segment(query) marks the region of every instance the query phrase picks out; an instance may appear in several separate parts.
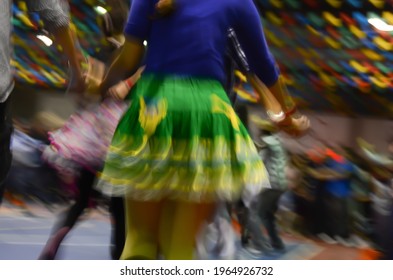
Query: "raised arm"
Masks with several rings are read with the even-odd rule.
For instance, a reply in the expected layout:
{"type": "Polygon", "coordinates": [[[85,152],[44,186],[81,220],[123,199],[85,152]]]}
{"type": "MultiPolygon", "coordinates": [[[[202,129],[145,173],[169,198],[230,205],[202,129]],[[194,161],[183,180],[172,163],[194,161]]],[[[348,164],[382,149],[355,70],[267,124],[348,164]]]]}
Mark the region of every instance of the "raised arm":
{"type": "Polygon", "coordinates": [[[83,90],[83,75],[81,67],[81,63],[83,58],[81,51],[78,47],[78,42],[76,37],[70,26],[70,18],[68,2],[67,1],[51,0],[26,0],[27,6],[30,12],[38,12],[44,23],[45,28],[54,36],[57,44],[61,45],[70,65],[73,75],[73,86],[77,89],[83,90]]]}

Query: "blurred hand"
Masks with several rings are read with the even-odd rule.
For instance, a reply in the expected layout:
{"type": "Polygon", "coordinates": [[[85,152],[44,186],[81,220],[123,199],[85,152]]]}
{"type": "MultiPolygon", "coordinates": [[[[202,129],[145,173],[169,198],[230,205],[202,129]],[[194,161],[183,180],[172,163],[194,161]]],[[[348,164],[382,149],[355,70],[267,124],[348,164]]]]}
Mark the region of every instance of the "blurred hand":
{"type": "Polygon", "coordinates": [[[122,100],[126,97],[129,92],[130,89],[129,88],[125,81],[122,81],[117,84],[113,86],[108,90],[107,95],[108,96],[114,99],[118,100],[122,100]]]}
{"type": "Polygon", "coordinates": [[[299,115],[301,116],[294,118],[295,117],[290,117],[286,118],[283,122],[277,123],[281,130],[290,135],[294,137],[298,137],[302,136],[307,133],[310,127],[310,121],[307,116],[303,115],[299,115]]]}
{"type": "Polygon", "coordinates": [[[106,71],[106,67],[104,63],[98,60],[91,57],[89,57],[88,60],[87,70],[85,75],[86,83],[86,93],[87,97],[93,98],[97,98],[101,96],[101,85],[106,71]]]}
{"type": "MultiPolygon", "coordinates": [[[[127,96],[130,91],[132,86],[130,86],[126,81],[122,81],[117,84],[111,87],[106,93],[106,95],[117,100],[122,100],[127,96]]],[[[141,66],[134,74],[134,75],[127,79],[133,85],[137,82],[143,72],[145,68],[145,66],[141,66]]]]}
{"type": "Polygon", "coordinates": [[[175,0],[160,0],[156,5],[156,9],[159,15],[160,14],[165,15],[171,13],[174,9],[174,4],[175,0]]]}

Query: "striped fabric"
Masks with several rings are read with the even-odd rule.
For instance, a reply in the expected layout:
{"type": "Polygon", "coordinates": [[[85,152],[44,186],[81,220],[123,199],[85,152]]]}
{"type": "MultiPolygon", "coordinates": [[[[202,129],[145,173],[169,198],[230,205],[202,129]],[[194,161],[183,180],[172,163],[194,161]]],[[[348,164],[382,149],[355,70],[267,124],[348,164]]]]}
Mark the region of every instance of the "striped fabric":
{"type": "Polygon", "coordinates": [[[231,58],[235,61],[236,65],[240,71],[246,73],[246,72],[250,72],[250,68],[245,54],[242,48],[241,47],[236,35],[235,31],[231,28],[228,31],[228,37],[230,41],[230,52],[231,58]]]}
{"type": "MultiPolygon", "coordinates": [[[[5,102],[13,88],[13,84],[12,73],[10,63],[12,52],[10,40],[12,27],[11,25],[12,9],[12,0],[2,0],[0,3],[0,78],[0,103],[5,102]]],[[[38,12],[45,24],[46,28],[50,31],[63,27],[68,26],[69,20],[68,6],[67,1],[55,0],[25,0],[30,12],[38,12]]]]}
{"type": "Polygon", "coordinates": [[[11,32],[11,0],[4,0],[0,2],[0,57],[0,103],[5,102],[5,101],[12,90],[13,86],[11,75],[11,68],[10,64],[11,54],[10,38],[11,32]]]}
{"type": "Polygon", "coordinates": [[[233,90],[235,79],[234,71],[237,69],[244,73],[250,72],[250,68],[243,50],[242,49],[236,35],[235,31],[231,27],[228,31],[228,35],[229,45],[227,52],[225,61],[226,65],[225,67],[227,75],[227,79],[225,89],[230,99],[232,104],[235,104],[237,96],[236,92],[233,90]]]}

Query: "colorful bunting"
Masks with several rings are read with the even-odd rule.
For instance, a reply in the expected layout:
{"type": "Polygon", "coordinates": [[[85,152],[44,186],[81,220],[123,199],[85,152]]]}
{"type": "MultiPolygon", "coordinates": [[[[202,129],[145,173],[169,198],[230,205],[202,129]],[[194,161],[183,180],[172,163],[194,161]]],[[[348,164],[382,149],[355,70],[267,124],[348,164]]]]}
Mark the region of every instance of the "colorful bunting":
{"type": "MultiPolygon", "coordinates": [[[[310,1],[312,0],[268,1],[256,0],[262,19],[269,45],[280,66],[281,70],[291,82],[288,86],[291,92],[296,90],[300,97],[311,100],[311,96],[331,104],[330,109],[338,111],[347,110],[354,111],[358,113],[374,113],[378,110],[367,109],[370,104],[381,106],[381,102],[370,102],[374,97],[379,100],[386,99],[383,108],[379,108],[381,114],[385,109],[391,114],[390,102],[393,101],[393,12],[393,1],[371,0],[332,0],[310,1]],[[382,27],[370,24],[369,19],[378,19],[382,20],[382,27]],[[345,100],[349,106],[343,106],[345,100]],[[302,93],[302,89],[308,91],[302,93]]],[[[308,102],[313,110],[318,108],[312,102],[308,102]]]]}
{"type": "MultiPolygon", "coordinates": [[[[275,56],[289,88],[301,105],[310,106],[314,109],[352,110],[361,113],[372,104],[376,104],[392,113],[390,103],[393,99],[393,1],[369,0],[255,0],[261,14],[266,37],[272,52],[275,56]],[[378,19],[383,23],[382,27],[370,24],[369,19],[378,19]],[[347,102],[355,105],[343,106],[347,102]]],[[[22,1],[15,0],[13,4],[15,57],[14,63],[17,81],[47,88],[65,88],[67,76],[65,64],[55,45],[47,46],[36,37],[45,34],[39,18],[36,14],[28,14],[22,1]]],[[[98,0],[70,0],[74,24],[83,49],[89,54],[94,56],[105,44],[97,20],[98,13],[93,9],[98,0]]],[[[237,90],[242,101],[257,102],[256,96],[246,83],[241,84],[239,79],[237,90]]],[[[368,110],[373,113],[379,110],[368,110]]]]}
{"type": "MultiPolygon", "coordinates": [[[[48,46],[38,39],[36,35],[44,35],[50,37],[42,28],[42,24],[37,14],[27,12],[27,8],[24,2],[15,0],[13,6],[13,23],[14,27],[13,34],[13,40],[15,48],[13,64],[16,70],[15,75],[17,82],[26,83],[35,86],[46,88],[54,88],[61,89],[65,88],[67,80],[67,71],[66,62],[62,59],[61,50],[57,49],[55,45],[48,46]]],[[[70,1],[72,14],[72,20],[83,50],[92,56],[105,45],[97,20],[97,14],[94,10],[91,1],[77,0],[70,1]]]]}

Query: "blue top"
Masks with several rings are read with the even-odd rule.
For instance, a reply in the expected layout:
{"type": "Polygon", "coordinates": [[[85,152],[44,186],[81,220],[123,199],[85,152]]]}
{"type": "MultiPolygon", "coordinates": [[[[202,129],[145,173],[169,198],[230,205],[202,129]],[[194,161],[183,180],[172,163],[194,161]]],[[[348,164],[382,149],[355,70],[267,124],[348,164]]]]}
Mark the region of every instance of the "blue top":
{"type": "Polygon", "coordinates": [[[227,36],[229,28],[233,28],[245,53],[251,69],[268,87],[278,80],[278,69],[272,56],[269,51],[264,35],[259,15],[256,8],[251,0],[199,0],[195,1],[183,0],[176,0],[176,10],[172,15],[159,19],[150,19],[155,12],[155,5],[158,0],[133,0],[131,9],[125,29],[125,34],[135,39],[148,41],[148,48],[146,56],[146,67],[145,72],[203,77],[216,79],[225,84],[226,79],[225,66],[225,55],[229,42],[227,36]]]}
{"type": "MultiPolygon", "coordinates": [[[[325,183],[326,190],[337,197],[343,197],[341,198],[347,197],[350,195],[351,189],[351,176],[348,176],[350,177],[344,179],[330,180],[325,183]]],[[[330,159],[326,162],[326,166],[331,169],[341,174],[346,174],[353,175],[354,171],[354,167],[351,163],[346,160],[342,161],[344,162],[339,162],[332,159],[330,159]]]]}

